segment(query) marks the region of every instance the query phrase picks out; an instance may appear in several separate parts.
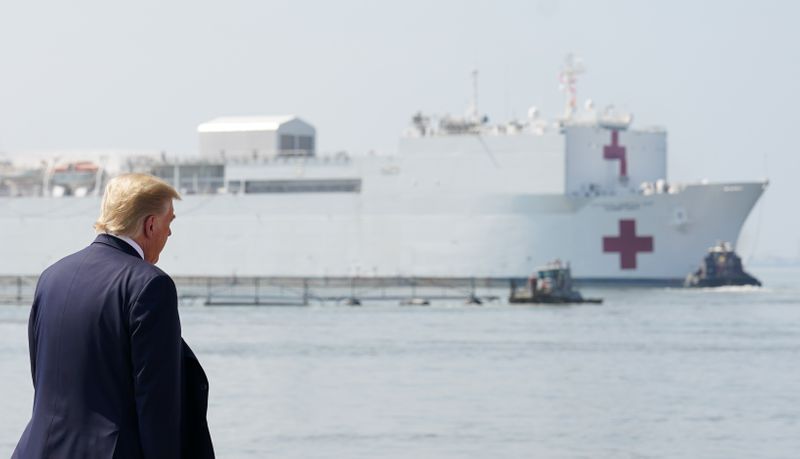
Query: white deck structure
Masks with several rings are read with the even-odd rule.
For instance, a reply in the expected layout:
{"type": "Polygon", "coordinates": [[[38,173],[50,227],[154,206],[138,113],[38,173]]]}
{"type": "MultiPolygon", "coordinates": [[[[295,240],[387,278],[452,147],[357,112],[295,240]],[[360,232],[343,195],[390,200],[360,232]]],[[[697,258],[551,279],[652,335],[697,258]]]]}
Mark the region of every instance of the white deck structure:
{"type": "Polygon", "coordinates": [[[315,154],[315,140],[316,132],[313,126],[293,115],[277,116],[223,117],[209,121],[198,126],[200,157],[212,160],[223,161],[231,159],[254,159],[274,157],[280,155],[311,156],[315,154]]]}

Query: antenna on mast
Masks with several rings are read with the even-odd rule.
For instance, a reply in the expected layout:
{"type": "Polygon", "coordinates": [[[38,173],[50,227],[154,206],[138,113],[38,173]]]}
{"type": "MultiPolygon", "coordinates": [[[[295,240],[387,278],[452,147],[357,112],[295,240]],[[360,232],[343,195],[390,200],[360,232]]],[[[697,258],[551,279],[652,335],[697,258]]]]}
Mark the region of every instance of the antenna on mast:
{"type": "Polygon", "coordinates": [[[560,86],[560,90],[565,92],[566,98],[563,120],[570,120],[575,112],[577,105],[577,91],[576,87],[577,79],[577,75],[584,73],[585,69],[582,59],[569,52],[566,57],[565,63],[559,76],[560,86]]]}
{"type": "Polygon", "coordinates": [[[479,121],[478,102],[478,70],[474,69],[471,73],[473,89],[472,98],[470,105],[468,114],[473,121],[479,121]]]}

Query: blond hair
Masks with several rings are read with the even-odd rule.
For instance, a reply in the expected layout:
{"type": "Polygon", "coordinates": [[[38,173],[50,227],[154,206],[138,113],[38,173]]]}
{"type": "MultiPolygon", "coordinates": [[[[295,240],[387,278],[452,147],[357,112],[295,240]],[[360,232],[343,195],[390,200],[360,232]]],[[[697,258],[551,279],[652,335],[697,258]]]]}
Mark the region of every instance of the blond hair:
{"type": "Polygon", "coordinates": [[[179,193],[171,186],[162,180],[151,175],[138,173],[132,173],[116,176],[107,183],[101,205],[101,214],[94,226],[97,233],[108,233],[133,237],[138,236],[143,220],[150,215],[161,215],[166,213],[172,199],[181,199],[179,193]]]}

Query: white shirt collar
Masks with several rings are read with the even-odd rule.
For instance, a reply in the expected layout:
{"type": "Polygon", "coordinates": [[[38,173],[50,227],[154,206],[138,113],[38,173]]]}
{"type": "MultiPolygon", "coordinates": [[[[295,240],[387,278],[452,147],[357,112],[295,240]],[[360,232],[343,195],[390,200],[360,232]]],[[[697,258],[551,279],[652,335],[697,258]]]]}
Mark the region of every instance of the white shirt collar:
{"type": "Polygon", "coordinates": [[[134,248],[141,258],[144,259],[144,255],[143,250],[138,243],[137,244],[134,240],[127,236],[122,235],[118,235],[110,233],[106,233],[125,242],[134,248]]]}

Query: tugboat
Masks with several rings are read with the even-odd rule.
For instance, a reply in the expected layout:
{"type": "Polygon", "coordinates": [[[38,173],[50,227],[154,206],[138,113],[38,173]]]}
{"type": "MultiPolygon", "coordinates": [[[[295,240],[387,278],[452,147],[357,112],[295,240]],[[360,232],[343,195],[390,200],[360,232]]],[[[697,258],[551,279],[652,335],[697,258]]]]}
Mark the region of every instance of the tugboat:
{"type": "Polygon", "coordinates": [[[710,248],[701,265],[695,272],[689,274],[684,283],[684,287],[701,287],[740,286],[762,286],[761,282],[753,276],[744,271],[740,257],[734,251],[730,243],[726,242],[721,242],[710,248]]]}
{"type": "Polygon", "coordinates": [[[578,291],[573,289],[572,284],[571,271],[568,263],[563,266],[560,260],[556,260],[537,270],[536,274],[530,277],[525,288],[517,288],[512,280],[509,303],[525,303],[556,304],[579,303],[603,303],[601,298],[584,298],[578,291]]]}

